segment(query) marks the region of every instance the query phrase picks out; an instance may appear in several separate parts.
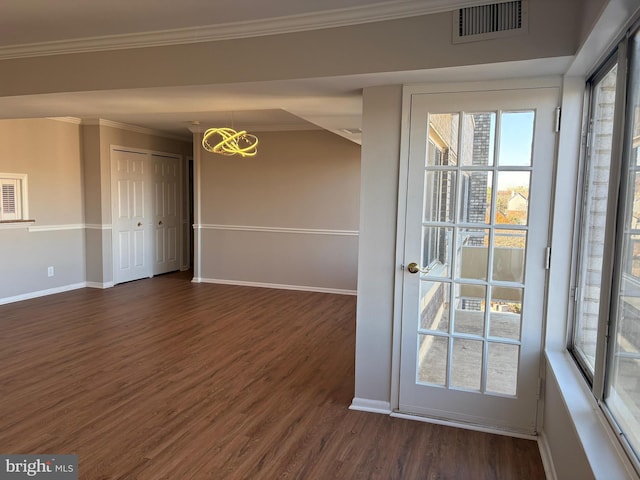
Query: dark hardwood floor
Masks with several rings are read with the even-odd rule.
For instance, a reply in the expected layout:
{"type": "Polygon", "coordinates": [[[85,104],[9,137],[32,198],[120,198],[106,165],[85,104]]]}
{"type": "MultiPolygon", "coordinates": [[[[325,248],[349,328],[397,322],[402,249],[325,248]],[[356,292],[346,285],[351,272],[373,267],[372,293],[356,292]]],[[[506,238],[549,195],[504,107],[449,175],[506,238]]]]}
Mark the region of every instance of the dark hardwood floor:
{"type": "Polygon", "coordinates": [[[353,395],[356,297],[313,293],[190,283],[188,274],[176,273],[122,285],[106,290],[86,289],[0,306],[0,453],[78,453],[80,479],[451,479],[532,479],[545,478],[536,442],[347,410],[353,395]]]}

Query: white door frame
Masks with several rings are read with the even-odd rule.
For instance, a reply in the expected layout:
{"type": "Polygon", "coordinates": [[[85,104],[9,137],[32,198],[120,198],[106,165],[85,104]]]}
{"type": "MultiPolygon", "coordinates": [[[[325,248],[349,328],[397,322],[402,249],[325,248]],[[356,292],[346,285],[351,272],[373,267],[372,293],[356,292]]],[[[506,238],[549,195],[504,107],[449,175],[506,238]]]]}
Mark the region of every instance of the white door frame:
{"type": "MultiPolygon", "coordinates": [[[[394,281],[394,300],[392,338],[392,357],[390,403],[392,412],[398,412],[399,404],[400,374],[400,361],[404,272],[399,268],[404,262],[407,196],[407,184],[409,169],[409,142],[412,95],[442,93],[480,92],[492,90],[504,90],[551,87],[562,88],[562,77],[558,76],[520,79],[487,81],[479,82],[440,83],[413,85],[404,85],[403,90],[402,103],[401,134],[398,195],[398,209],[396,233],[396,273],[394,281]]],[[[494,430],[480,427],[474,427],[461,423],[436,421],[417,416],[407,415],[403,413],[391,413],[393,415],[437,423],[444,423],[483,431],[494,430]]],[[[551,210],[550,221],[550,230],[552,224],[553,212],[551,210]]],[[[544,343],[541,344],[541,352],[544,352],[544,343]]],[[[543,318],[543,330],[547,319],[543,318]]],[[[495,429],[496,433],[505,433],[495,429]]],[[[541,331],[543,342],[545,337],[541,331]]],[[[541,368],[545,364],[541,360],[541,368]]]]}

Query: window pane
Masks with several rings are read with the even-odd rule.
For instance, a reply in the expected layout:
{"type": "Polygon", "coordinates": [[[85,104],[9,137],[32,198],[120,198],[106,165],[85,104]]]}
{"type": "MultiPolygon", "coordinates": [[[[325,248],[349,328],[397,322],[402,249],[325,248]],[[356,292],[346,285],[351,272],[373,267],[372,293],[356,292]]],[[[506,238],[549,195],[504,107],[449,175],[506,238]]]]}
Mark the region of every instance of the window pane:
{"type": "Polygon", "coordinates": [[[530,172],[502,171],[498,173],[495,224],[527,225],[528,221],[530,172]]]}
{"type": "Polygon", "coordinates": [[[493,280],[499,281],[523,283],[524,279],[524,275],[526,251],[526,231],[520,230],[499,230],[495,229],[494,235],[493,280]]]}
{"type": "Polygon", "coordinates": [[[458,338],[454,338],[453,343],[453,347],[451,377],[451,386],[459,388],[479,391],[481,386],[481,375],[483,363],[483,341],[458,338]]]}
{"type": "Polygon", "coordinates": [[[494,286],[491,291],[491,308],[489,317],[490,321],[489,332],[490,336],[506,338],[514,340],[520,340],[521,325],[522,319],[522,303],[523,289],[519,288],[502,287],[494,286]]]}
{"type": "Polygon", "coordinates": [[[457,255],[457,276],[460,278],[468,279],[487,280],[488,270],[487,271],[489,248],[489,241],[490,229],[479,229],[459,228],[457,236],[458,240],[457,255]]]}
{"type": "Polygon", "coordinates": [[[507,395],[515,395],[517,388],[517,380],[519,356],[519,345],[497,343],[489,342],[488,349],[487,382],[486,387],[487,391],[507,395]]]}
{"type": "Polygon", "coordinates": [[[463,144],[461,149],[462,161],[462,166],[473,166],[477,167],[494,165],[494,153],[496,116],[495,112],[479,112],[475,113],[464,114],[463,119],[463,144]]]}
{"type": "Polygon", "coordinates": [[[485,315],[486,293],[486,286],[476,285],[467,285],[456,285],[455,311],[454,322],[454,332],[483,336],[484,334],[485,315]]]}
{"type": "Polygon", "coordinates": [[[422,265],[426,270],[425,276],[448,277],[450,274],[451,256],[453,229],[444,227],[423,227],[423,250],[422,265]]]}
{"type": "Polygon", "coordinates": [[[615,66],[594,86],[592,104],[592,130],[589,148],[590,154],[585,172],[582,211],[581,239],[577,286],[577,296],[573,344],[575,353],[582,359],[585,367],[593,374],[595,366],[596,338],[597,333],[602,266],[605,232],[612,146],[614,108],[617,67],[615,66]]]}
{"type": "Polygon", "coordinates": [[[434,384],[444,386],[446,382],[448,351],[448,346],[449,342],[448,337],[418,334],[418,338],[419,344],[418,348],[417,383],[423,383],[434,384]]]}
{"type": "Polygon", "coordinates": [[[458,150],[459,114],[455,113],[447,113],[443,114],[430,114],[429,117],[429,142],[427,156],[426,166],[457,165],[458,150]]]}
{"type": "Polygon", "coordinates": [[[461,190],[459,206],[459,218],[461,223],[469,223],[488,224],[491,220],[491,194],[493,173],[486,171],[476,171],[464,172],[460,176],[461,185],[461,190]]]}
{"type": "Polygon", "coordinates": [[[498,165],[502,166],[531,166],[534,124],[534,111],[523,111],[521,112],[502,112],[501,117],[500,149],[498,165]]]}
{"type": "Polygon", "coordinates": [[[434,282],[422,280],[420,283],[420,321],[419,328],[422,330],[438,331],[447,333],[449,329],[449,324],[450,284],[443,282],[434,282]]]}
{"type": "Polygon", "coordinates": [[[21,180],[10,178],[4,178],[0,177],[0,221],[20,220],[22,218],[21,203],[21,188],[22,184],[21,180]]]}
{"type": "Polygon", "coordinates": [[[452,171],[427,171],[425,175],[424,222],[452,222],[454,213],[453,206],[455,195],[455,186],[456,172],[452,171]]]}
{"type": "Polygon", "coordinates": [[[627,440],[636,453],[640,452],[640,273],[638,269],[638,259],[640,236],[640,228],[638,215],[640,211],[640,186],[639,181],[640,167],[637,162],[640,143],[640,47],[639,35],[635,35],[630,45],[631,57],[627,88],[628,96],[627,111],[631,120],[625,133],[625,138],[627,157],[623,159],[621,173],[621,195],[618,209],[622,212],[624,220],[618,227],[619,250],[616,255],[615,274],[613,285],[617,287],[612,293],[613,315],[611,319],[613,330],[611,337],[612,361],[608,364],[606,373],[607,383],[605,401],[627,440]]]}

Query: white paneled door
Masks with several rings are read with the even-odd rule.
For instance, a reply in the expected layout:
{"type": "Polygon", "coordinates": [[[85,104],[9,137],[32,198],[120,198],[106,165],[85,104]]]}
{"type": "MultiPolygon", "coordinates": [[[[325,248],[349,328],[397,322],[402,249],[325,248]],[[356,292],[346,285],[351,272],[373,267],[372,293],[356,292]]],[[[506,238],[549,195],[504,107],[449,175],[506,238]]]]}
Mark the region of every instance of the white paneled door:
{"type": "Polygon", "coordinates": [[[152,276],[150,241],[152,237],[152,228],[150,215],[151,209],[151,172],[147,154],[112,150],[112,208],[114,268],[114,283],[120,283],[152,276]]]}
{"type": "Polygon", "coordinates": [[[153,267],[153,275],[179,270],[179,235],[180,229],[179,206],[179,189],[180,183],[179,158],[163,156],[152,154],[151,158],[153,166],[154,200],[154,223],[155,259],[153,267]]]}
{"type": "Polygon", "coordinates": [[[414,94],[411,100],[402,304],[399,411],[528,434],[536,431],[550,208],[556,135],[555,117],[558,94],[556,87],[447,94],[414,94]]]}

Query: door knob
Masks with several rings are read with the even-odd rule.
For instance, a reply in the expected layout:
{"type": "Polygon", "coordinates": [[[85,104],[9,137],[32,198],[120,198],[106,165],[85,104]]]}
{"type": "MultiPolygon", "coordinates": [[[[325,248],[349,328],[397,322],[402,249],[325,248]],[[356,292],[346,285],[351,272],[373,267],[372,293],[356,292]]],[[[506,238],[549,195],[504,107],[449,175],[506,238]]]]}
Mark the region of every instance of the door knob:
{"type": "Polygon", "coordinates": [[[407,265],[407,270],[412,274],[418,273],[418,272],[426,274],[427,273],[432,269],[428,268],[420,268],[420,267],[417,263],[413,262],[412,262],[407,265]]]}
{"type": "Polygon", "coordinates": [[[139,221],[137,224],[138,227],[141,227],[142,225],[141,221],[140,223],[139,221]]]}
{"type": "Polygon", "coordinates": [[[163,225],[163,223],[161,219],[158,223],[159,226],[163,225]]]}

